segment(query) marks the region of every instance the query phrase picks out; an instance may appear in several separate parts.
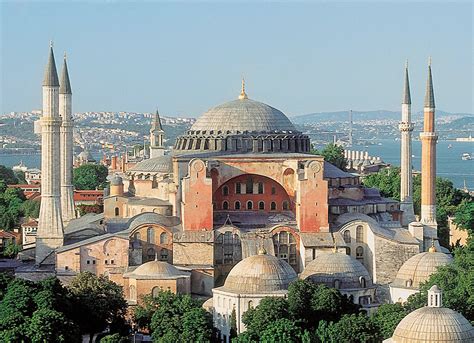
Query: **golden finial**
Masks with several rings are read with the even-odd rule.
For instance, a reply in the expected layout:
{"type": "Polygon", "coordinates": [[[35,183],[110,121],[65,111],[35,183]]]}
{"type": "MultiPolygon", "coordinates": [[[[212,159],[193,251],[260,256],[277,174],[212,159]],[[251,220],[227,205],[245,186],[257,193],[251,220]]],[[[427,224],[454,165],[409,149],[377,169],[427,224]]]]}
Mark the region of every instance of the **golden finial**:
{"type": "Polygon", "coordinates": [[[429,247],[429,252],[437,252],[434,242],[434,238],[432,238],[432,243],[430,249],[429,247]]]}
{"type": "Polygon", "coordinates": [[[267,253],[266,249],[264,247],[264,235],[261,235],[257,233],[256,237],[260,238],[259,245],[257,253],[259,255],[266,255],[267,253]]]}
{"type": "Polygon", "coordinates": [[[245,81],[243,77],[242,78],[241,93],[240,92],[239,99],[243,100],[241,99],[248,99],[248,97],[246,93],[245,92],[245,81]]]}

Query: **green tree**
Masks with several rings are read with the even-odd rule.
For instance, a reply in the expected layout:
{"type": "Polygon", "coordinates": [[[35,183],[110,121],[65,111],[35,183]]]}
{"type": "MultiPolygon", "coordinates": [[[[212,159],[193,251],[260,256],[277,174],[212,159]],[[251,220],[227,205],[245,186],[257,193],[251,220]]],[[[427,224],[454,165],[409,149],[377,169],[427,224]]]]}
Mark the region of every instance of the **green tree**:
{"type": "Polygon", "coordinates": [[[261,342],[288,343],[293,343],[302,342],[304,331],[291,320],[283,318],[275,321],[266,326],[265,330],[261,334],[261,342]]]}
{"type": "Polygon", "coordinates": [[[317,320],[325,319],[331,321],[337,321],[344,315],[358,313],[360,308],[360,306],[353,303],[353,301],[345,295],[342,295],[337,289],[328,287],[324,285],[318,285],[311,299],[311,308],[317,320]]]}
{"type": "Polygon", "coordinates": [[[101,338],[100,343],[127,343],[131,341],[126,337],[124,337],[117,333],[109,335],[108,335],[101,338]]]}
{"type": "Polygon", "coordinates": [[[66,318],[64,314],[49,308],[40,308],[34,312],[29,323],[28,332],[28,336],[31,342],[80,342],[80,336],[74,335],[77,331],[73,323],[66,318]]]}
{"type": "Polygon", "coordinates": [[[104,189],[107,185],[106,179],[108,175],[108,170],[106,166],[95,164],[85,164],[73,170],[73,182],[75,189],[80,190],[87,190],[104,189]]]}
{"type": "Polygon", "coordinates": [[[409,313],[404,306],[398,303],[393,304],[383,304],[379,306],[376,313],[372,315],[371,319],[378,329],[383,339],[387,339],[391,337],[396,327],[403,318],[409,313]]]}
{"type": "Polygon", "coordinates": [[[396,167],[389,167],[381,170],[377,173],[371,174],[365,177],[363,181],[364,185],[371,188],[375,188],[379,189],[382,196],[400,200],[400,168],[396,167]]]}
{"type": "Polygon", "coordinates": [[[14,171],[14,174],[18,182],[18,183],[22,184],[26,184],[27,182],[25,178],[25,173],[22,171],[14,171]]]}
{"type": "Polygon", "coordinates": [[[212,322],[209,314],[203,308],[199,307],[200,308],[194,308],[188,311],[183,313],[182,317],[182,321],[181,342],[209,342],[212,335],[212,322]]]}
{"type": "Polygon", "coordinates": [[[321,150],[312,150],[311,153],[316,155],[320,155],[324,157],[324,160],[332,164],[338,168],[342,170],[346,170],[347,161],[344,157],[344,147],[330,143],[321,150]]]}
{"type": "Polygon", "coordinates": [[[236,337],[237,337],[237,318],[235,308],[233,308],[230,318],[230,338],[232,339],[236,337]]]}
{"type": "Polygon", "coordinates": [[[316,335],[320,342],[327,342],[334,343],[345,342],[349,343],[378,342],[381,340],[380,335],[376,326],[365,313],[359,313],[361,314],[344,315],[338,322],[332,322],[320,321],[316,331],[316,335]]]}
{"type": "Polygon", "coordinates": [[[10,242],[9,242],[5,248],[3,254],[5,257],[12,258],[16,257],[20,250],[20,246],[17,245],[17,244],[10,242]]]}
{"type": "Polygon", "coordinates": [[[153,297],[150,295],[146,295],[142,297],[140,303],[133,310],[133,315],[132,313],[134,323],[140,328],[150,331],[151,330],[150,326],[153,315],[160,303],[161,298],[163,295],[161,292],[157,297],[153,297]]]}
{"type": "Polygon", "coordinates": [[[7,167],[3,165],[0,165],[0,180],[2,180],[7,184],[18,184],[18,180],[16,176],[12,169],[7,167]]]}
{"type": "Polygon", "coordinates": [[[304,327],[310,327],[314,325],[314,323],[318,321],[318,319],[314,317],[315,315],[311,305],[311,301],[314,295],[317,291],[317,286],[313,283],[309,281],[303,280],[298,280],[291,283],[288,289],[288,308],[290,313],[293,318],[299,319],[304,327]]]}
{"type": "Polygon", "coordinates": [[[40,201],[32,200],[27,200],[23,202],[21,206],[21,210],[26,218],[39,218],[39,214],[41,202],[40,201]]]}
{"type": "Polygon", "coordinates": [[[461,203],[457,208],[455,212],[455,216],[454,223],[461,229],[467,231],[470,237],[474,237],[474,204],[473,200],[469,201],[467,199],[463,199],[461,203]]]}
{"type": "Polygon", "coordinates": [[[82,333],[90,335],[90,343],[95,333],[103,331],[108,325],[114,321],[116,317],[123,317],[126,312],[127,305],[123,295],[122,287],[109,280],[104,276],[96,276],[88,271],[77,275],[70,283],[69,289],[73,296],[75,304],[74,320],[79,326],[82,333]]]}

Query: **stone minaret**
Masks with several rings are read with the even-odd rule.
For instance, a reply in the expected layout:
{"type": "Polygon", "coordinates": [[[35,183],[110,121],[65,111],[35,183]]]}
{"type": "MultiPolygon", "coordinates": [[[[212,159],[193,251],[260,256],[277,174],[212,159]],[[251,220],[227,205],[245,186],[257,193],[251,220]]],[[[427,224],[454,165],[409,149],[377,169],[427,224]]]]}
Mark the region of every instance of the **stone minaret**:
{"type": "Polygon", "coordinates": [[[154,117],[151,128],[150,133],[150,158],[160,157],[164,155],[164,131],[162,127],[161,121],[158,110],[157,110],[154,117]]]}
{"type": "Polygon", "coordinates": [[[436,145],[438,136],[435,131],[435,105],[431,67],[431,57],[428,67],[428,74],[425,99],[424,102],[424,120],[423,131],[420,135],[422,146],[422,166],[421,170],[422,174],[421,195],[421,221],[427,229],[424,234],[425,238],[437,237],[436,206],[436,145]]]}
{"type": "Polygon", "coordinates": [[[408,70],[408,62],[405,66],[405,75],[402,104],[402,119],[399,125],[399,129],[401,134],[401,173],[400,208],[403,212],[402,225],[406,226],[411,222],[415,221],[414,210],[412,196],[412,132],[414,127],[411,121],[411,100],[408,70]]]}
{"type": "Polygon", "coordinates": [[[61,213],[60,194],[60,135],[61,119],[59,115],[59,82],[55,62],[52,44],[51,43],[49,58],[44,75],[43,88],[43,112],[40,122],[41,128],[42,150],[41,162],[42,178],[42,187],[40,214],[36,242],[36,264],[49,263],[51,262],[49,258],[54,249],[63,244],[63,226],[61,213]]]}
{"type": "Polygon", "coordinates": [[[72,92],[67,68],[66,55],[64,55],[64,60],[59,91],[59,113],[62,119],[60,144],[61,148],[61,202],[62,216],[64,225],[67,225],[71,219],[75,218],[72,177],[73,165],[73,132],[72,109],[72,92]]]}

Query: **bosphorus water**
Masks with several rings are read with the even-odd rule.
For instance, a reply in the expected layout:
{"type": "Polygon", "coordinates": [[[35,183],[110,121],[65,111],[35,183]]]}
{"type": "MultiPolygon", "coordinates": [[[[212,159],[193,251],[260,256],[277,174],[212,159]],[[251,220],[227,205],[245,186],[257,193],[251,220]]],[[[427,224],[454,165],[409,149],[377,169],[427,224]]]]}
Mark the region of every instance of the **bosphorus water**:
{"type": "MultiPolygon", "coordinates": [[[[474,190],[474,143],[470,142],[439,141],[437,145],[437,175],[451,180],[456,188],[463,188],[464,180],[470,190],[474,190]],[[468,153],[473,156],[473,160],[461,160],[462,153],[468,153]]],[[[400,165],[400,142],[388,139],[381,139],[374,142],[382,144],[369,145],[365,147],[361,145],[352,147],[351,150],[359,150],[368,151],[370,156],[380,156],[383,161],[398,166],[400,165]]],[[[40,168],[41,162],[41,158],[40,154],[23,155],[21,154],[0,154],[0,164],[10,167],[17,165],[22,161],[28,168],[40,168]]],[[[413,141],[413,166],[416,171],[421,169],[421,141],[413,141]]],[[[99,151],[92,154],[96,160],[100,159],[102,155],[99,151]]]]}

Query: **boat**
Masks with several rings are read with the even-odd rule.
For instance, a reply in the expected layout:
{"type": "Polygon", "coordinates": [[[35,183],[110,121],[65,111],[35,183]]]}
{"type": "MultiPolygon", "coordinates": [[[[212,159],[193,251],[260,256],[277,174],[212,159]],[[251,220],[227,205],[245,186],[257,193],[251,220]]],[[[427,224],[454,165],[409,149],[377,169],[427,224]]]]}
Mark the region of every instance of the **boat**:
{"type": "Polygon", "coordinates": [[[448,149],[451,149],[452,148],[452,144],[449,144],[448,147],[448,149]]]}
{"type": "Polygon", "coordinates": [[[472,156],[468,153],[463,153],[461,158],[463,159],[461,160],[472,160],[472,156]]]}

